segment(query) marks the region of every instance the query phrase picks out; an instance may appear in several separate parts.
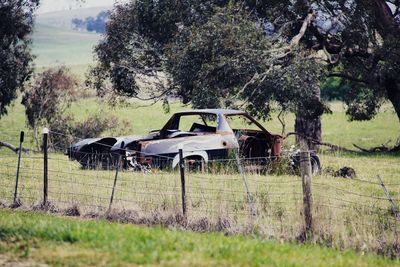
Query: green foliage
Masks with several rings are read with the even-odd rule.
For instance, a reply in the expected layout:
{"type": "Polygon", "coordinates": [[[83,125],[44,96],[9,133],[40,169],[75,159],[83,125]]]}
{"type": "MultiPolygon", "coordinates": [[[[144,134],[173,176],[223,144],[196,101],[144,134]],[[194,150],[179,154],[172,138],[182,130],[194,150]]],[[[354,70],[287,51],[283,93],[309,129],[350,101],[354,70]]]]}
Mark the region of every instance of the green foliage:
{"type": "MultiPolygon", "coordinates": [[[[257,11],[266,12],[259,4],[251,1],[207,1],[200,3],[196,1],[147,1],[134,1],[129,4],[117,6],[112,15],[104,42],[100,43],[96,50],[99,62],[92,71],[88,81],[102,95],[108,91],[107,81],[111,82],[114,91],[123,96],[136,97],[140,90],[138,81],[145,77],[149,80],[158,80],[151,90],[151,96],[159,95],[165,97],[172,95],[181,97],[184,103],[190,103],[197,108],[236,107],[248,109],[254,115],[264,118],[268,117],[273,102],[278,103],[281,109],[288,110],[310,117],[320,116],[326,109],[319,99],[319,81],[323,72],[320,64],[315,60],[307,58],[311,55],[300,50],[292,53],[286,38],[277,39],[267,33],[265,20],[259,17],[257,11]],[[160,72],[166,73],[166,77],[159,79],[160,72]]],[[[277,1],[269,4],[281,6],[277,1]]]]}
{"type": "Polygon", "coordinates": [[[29,126],[35,128],[40,124],[44,124],[49,123],[58,116],[62,114],[63,112],[71,103],[75,99],[77,83],[76,79],[70,74],[68,69],[64,67],[60,67],[47,70],[40,74],[38,76],[33,86],[30,87],[24,94],[22,98],[22,103],[25,107],[25,112],[29,126]]]}
{"type": "Polygon", "coordinates": [[[329,77],[321,83],[321,96],[324,100],[328,101],[332,101],[336,100],[340,101],[344,101],[346,97],[345,96],[347,92],[351,89],[351,86],[347,81],[337,77],[329,77]]]}
{"type": "Polygon", "coordinates": [[[0,88],[0,117],[8,112],[6,108],[17,96],[17,90],[22,88],[23,84],[28,80],[32,73],[32,67],[31,65],[32,57],[30,49],[31,42],[30,35],[33,29],[33,13],[37,8],[39,0],[0,0],[0,88]]]}
{"type": "Polygon", "coordinates": [[[319,91],[319,82],[324,74],[324,69],[322,65],[315,61],[307,58],[307,54],[300,50],[297,50],[288,66],[279,68],[273,67],[268,70],[251,84],[242,92],[242,96],[248,103],[247,109],[249,109],[253,115],[260,115],[268,114],[272,99],[278,103],[283,111],[289,111],[308,119],[317,118],[325,112],[329,112],[329,108],[321,101],[319,91]]]}
{"type": "Polygon", "coordinates": [[[68,108],[76,96],[77,81],[69,72],[68,68],[62,67],[49,69],[38,75],[37,79],[33,85],[25,91],[21,102],[25,107],[25,113],[29,127],[34,130],[34,135],[37,144],[37,148],[39,148],[38,132],[40,126],[48,126],[55,122],[62,120],[64,111],[68,108]]]}
{"type": "Polygon", "coordinates": [[[257,73],[264,71],[264,51],[270,47],[260,27],[243,15],[234,10],[224,9],[217,9],[216,13],[205,24],[193,27],[189,30],[183,32],[177,37],[175,42],[170,44],[167,48],[167,70],[172,76],[174,84],[178,88],[176,94],[182,97],[184,103],[191,102],[194,108],[217,108],[223,106],[231,106],[235,104],[235,97],[239,90],[257,73]]]}
{"type": "Polygon", "coordinates": [[[318,12],[316,19],[331,24],[323,29],[321,24],[318,38],[325,43],[324,47],[330,58],[329,65],[336,67],[332,70],[338,70],[342,75],[344,87],[339,88],[346,91],[341,94],[348,105],[347,114],[351,120],[368,120],[374,117],[383,101],[388,100],[392,103],[399,118],[400,118],[400,81],[399,76],[400,54],[400,26],[398,18],[399,3],[390,4],[386,1],[369,1],[342,3],[342,1],[336,1],[340,7],[340,12],[334,12],[335,6],[322,2],[316,4],[318,12]]]}
{"type": "Polygon", "coordinates": [[[117,93],[127,96],[137,96],[140,88],[137,81],[144,77],[158,79],[158,83],[151,88],[151,97],[177,95],[186,103],[190,102],[196,107],[242,107],[263,118],[267,118],[275,102],[284,110],[289,110],[309,118],[315,118],[328,109],[320,100],[319,85],[329,72],[339,70],[342,83],[336,85],[328,80],[324,88],[324,97],[344,99],[348,105],[347,114],[351,120],[367,120],[372,118],[384,100],[390,100],[400,118],[399,43],[399,21],[386,2],[368,1],[357,2],[339,1],[315,1],[311,4],[307,1],[257,1],[247,0],[225,1],[161,1],[145,0],[117,6],[111,17],[105,40],[96,48],[99,63],[91,74],[91,82],[101,93],[108,79],[117,93]],[[303,24],[311,12],[312,16],[309,24],[303,24]],[[164,77],[160,79],[160,73],[165,73],[164,77]]]}

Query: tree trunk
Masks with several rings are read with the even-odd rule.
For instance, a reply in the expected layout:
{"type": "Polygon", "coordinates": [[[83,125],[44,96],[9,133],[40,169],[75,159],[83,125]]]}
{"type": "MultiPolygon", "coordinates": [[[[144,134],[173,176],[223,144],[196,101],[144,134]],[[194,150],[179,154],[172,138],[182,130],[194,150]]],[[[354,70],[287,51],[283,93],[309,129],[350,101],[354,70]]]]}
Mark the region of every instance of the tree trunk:
{"type": "Polygon", "coordinates": [[[388,98],[391,102],[394,108],[400,122],[400,82],[396,82],[396,80],[392,79],[387,79],[385,82],[386,91],[387,91],[388,98]]]}
{"type": "MultiPolygon", "coordinates": [[[[313,119],[305,118],[300,115],[296,115],[295,124],[295,132],[299,135],[296,135],[296,143],[300,145],[300,139],[304,136],[311,139],[321,142],[321,119],[320,117],[313,119]]],[[[307,140],[307,143],[310,150],[316,150],[318,149],[318,145],[317,145],[310,140],[307,140]]]]}

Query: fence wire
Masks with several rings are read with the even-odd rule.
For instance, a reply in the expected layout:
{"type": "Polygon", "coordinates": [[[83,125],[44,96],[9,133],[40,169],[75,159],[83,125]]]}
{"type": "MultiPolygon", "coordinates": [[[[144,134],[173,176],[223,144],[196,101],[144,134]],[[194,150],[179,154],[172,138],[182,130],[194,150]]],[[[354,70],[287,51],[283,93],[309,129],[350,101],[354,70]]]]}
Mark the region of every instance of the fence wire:
{"type": "MultiPolygon", "coordinates": [[[[276,164],[277,158],[265,158],[240,159],[242,166],[238,166],[237,159],[212,160],[207,163],[195,160],[186,163],[185,180],[187,219],[193,222],[205,223],[205,218],[211,222],[223,222],[229,226],[244,229],[249,227],[269,236],[296,236],[302,231],[304,224],[302,179],[295,175],[270,175],[271,170],[288,171],[287,166],[276,164]]],[[[129,211],[136,216],[165,216],[182,213],[182,188],[179,168],[151,169],[144,171],[134,171],[130,169],[118,169],[120,165],[114,165],[103,168],[87,165],[85,169],[76,161],[69,160],[67,156],[57,152],[50,152],[48,159],[48,200],[55,209],[64,210],[77,207],[81,214],[101,213],[106,214],[109,210],[111,195],[114,189],[114,196],[112,206],[113,211],[129,211]]],[[[391,213],[387,199],[383,193],[379,183],[364,179],[344,179],[339,181],[321,176],[312,179],[313,213],[316,231],[324,231],[327,227],[341,231],[352,229],[362,226],[381,231],[397,227],[397,220],[391,213]]],[[[40,205],[43,200],[44,181],[43,156],[40,152],[22,154],[17,198],[23,205],[33,207],[40,205]]],[[[17,167],[17,154],[0,151],[0,201],[5,205],[12,205],[14,201],[15,186],[17,167]]],[[[278,159],[286,163],[291,160],[287,157],[278,159]]],[[[34,144],[33,140],[28,140],[27,144],[34,144]]],[[[399,202],[398,197],[394,197],[393,201],[399,202]]],[[[387,186],[397,186],[396,182],[387,186]]],[[[9,137],[10,132],[3,135],[9,137]]],[[[171,156],[164,159],[172,160],[171,156]]]]}

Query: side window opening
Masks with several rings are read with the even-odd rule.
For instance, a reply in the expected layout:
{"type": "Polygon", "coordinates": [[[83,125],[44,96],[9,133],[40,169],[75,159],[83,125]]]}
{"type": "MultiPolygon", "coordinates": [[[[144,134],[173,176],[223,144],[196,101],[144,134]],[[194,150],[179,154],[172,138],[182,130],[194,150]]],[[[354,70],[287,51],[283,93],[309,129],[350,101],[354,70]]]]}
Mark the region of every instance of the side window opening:
{"type": "Polygon", "coordinates": [[[216,132],[217,120],[216,115],[212,114],[196,114],[192,115],[182,115],[180,118],[178,130],[182,131],[191,132],[216,132]]]}

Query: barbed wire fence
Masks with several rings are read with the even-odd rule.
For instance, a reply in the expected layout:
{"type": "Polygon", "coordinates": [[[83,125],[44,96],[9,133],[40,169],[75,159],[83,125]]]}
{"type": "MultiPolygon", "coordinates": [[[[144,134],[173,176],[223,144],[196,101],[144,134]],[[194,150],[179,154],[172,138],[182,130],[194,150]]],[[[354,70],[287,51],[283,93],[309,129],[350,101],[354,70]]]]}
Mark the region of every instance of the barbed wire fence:
{"type": "MultiPolygon", "coordinates": [[[[342,179],[322,177],[312,177],[310,169],[310,151],[304,150],[301,160],[302,170],[300,177],[295,175],[269,175],[271,164],[278,164],[276,158],[260,158],[246,159],[240,158],[238,152],[233,159],[211,160],[206,163],[201,160],[184,160],[182,150],[180,160],[177,168],[131,170],[122,168],[120,160],[124,150],[106,154],[107,158],[118,159],[117,163],[108,164],[106,168],[88,164],[84,169],[79,162],[69,160],[67,156],[58,152],[48,150],[48,146],[44,143],[41,151],[37,151],[31,134],[25,134],[25,141],[18,132],[1,133],[2,139],[15,143],[19,136],[23,146],[30,149],[30,153],[16,153],[3,151],[0,155],[0,201],[3,206],[15,208],[19,207],[54,212],[61,212],[68,215],[96,217],[101,216],[117,221],[146,224],[172,224],[199,231],[223,231],[235,233],[243,232],[256,233],[269,237],[291,239],[310,239],[317,237],[326,240],[335,240],[334,236],[347,236],[339,241],[362,245],[383,236],[393,239],[397,238],[399,217],[396,205],[400,200],[392,197],[386,187],[400,186],[396,183],[383,184],[380,180],[360,179],[342,179]]],[[[161,156],[162,160],[172,163],[174,158],[161,156]]],[[[63,135],[49,131],[48,136],[51,143],[52,135],[63,135]]],[[[282,156],[281,162],[289,162],[288,156],[282,156]]],[[[75,137],[70,144],[80,139],[75,137]]]]}

